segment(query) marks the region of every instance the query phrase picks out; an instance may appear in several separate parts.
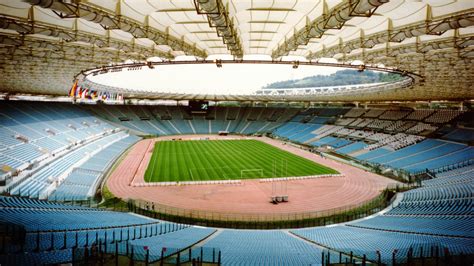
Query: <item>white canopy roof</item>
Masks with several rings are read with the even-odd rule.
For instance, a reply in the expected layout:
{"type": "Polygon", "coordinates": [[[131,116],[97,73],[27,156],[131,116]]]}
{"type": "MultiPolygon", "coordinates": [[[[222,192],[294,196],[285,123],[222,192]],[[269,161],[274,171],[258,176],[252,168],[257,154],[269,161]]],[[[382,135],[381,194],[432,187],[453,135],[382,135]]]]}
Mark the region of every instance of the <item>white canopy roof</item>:
{"type": "Polygon", "coordinates": [[[333,57],[343,64],[359,60],[368,65],[383,65],[413,72],[424,76],[424,83],[418,83],[412,89],[396,90],[359,96],[350,95],[347,100],[407,100],[474,99],[473,85],[474,33],[474,0],[298,0],[281,1],[265,0],[75,0],[69,1],[49,0],[0,0],[0,91],[65,95],[71,86],[74,75],[84,69],[122,62],[126,60],[142,61],[156,57],[172,60],[178,55],[189,55],[202,59],[217,55],[227,54],[239,59],[246,55],[268,55],[277,61],[288,56],[299,56],[313,61],[333,57]]]}

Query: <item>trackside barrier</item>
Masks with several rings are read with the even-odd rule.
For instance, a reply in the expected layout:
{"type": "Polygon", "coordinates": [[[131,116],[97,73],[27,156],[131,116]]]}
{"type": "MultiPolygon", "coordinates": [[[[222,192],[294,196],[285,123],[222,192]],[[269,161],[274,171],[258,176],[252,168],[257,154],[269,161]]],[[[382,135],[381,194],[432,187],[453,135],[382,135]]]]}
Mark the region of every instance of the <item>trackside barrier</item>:
{"type": "MultiPolygon", "coordinates": [[[[147,183],[143,182],[132,183],[132,186],[137,187],[145,187],[164,186],[168,186],[191,185],[204,185],[227,184],[241,184],[243,180],[210,180],[208,181],[189,181],[175,182],[177,181],[169,182],[151,182],[147,183]]],[[[298,180],[313,179],[320,178],[341,177],[345,176],[341,174],[324,174],[322,175],[301,176],[291,177],[271,178],[267,178],[257,179],[261,182],[271,182],[284,181],[298,180]]]]}
{"type": "Polygon", "coordinates": [[[342,177],[345,175],[339,174],[325,174],[323,175],[319,175],[303,176],[291,177],[271,178],[267,178],[259,179],[260,182],[271,182],[286,181],[299,180],[312,179],[323,178],[338,177],[342,177]]]}
{"type": "Polygon", "coordinates": [[[357,219],[371,215],[390,205],[387,199],[387,192],[385,191],[380,195],[372,199],[359,203],[341,207],[319,211],[288,213],[252,213],[224,212],[190,209],[175,207],[155,202],[149,202],[141,200],[129,200],[125,202],[121,199],[115,198],[111,198],[106,200],[101,204],[92,200],[75,200],[56,198],[48,198],[49,201],[70,205],[76,205],[92,207],[98,207],[110,210],[124,212],[131,212],[157,219],[172,221],[182,224],[197,224],[202,226],[221,227],[245,229],[265,229],[288,228],[296,228],[325,225],[344,222],[357,219]]]}
{"type": "Polygon", "coordinates": [[[371,215],[381,210],[389,205],[385,192],[380,195],[372,199],[359,203],[341,207],[320,211],[281,213],[264,212],[254,213],[228,212],[201,210],[183,208],[171,206],[154,202],[150,202],[142,200],[135,200],[131,201],[133,212],[153,218],[188,224],[198,224],[203,226],[235,228],[244,229],[263,229],[286,228],[294,228],[325,225],[357,219],[371,215]]]}
{"type": "Polygon", "coordinates": [[[170,186],[191,185],[206,185],[227,184],[241,184],[241,180],[211,180],[207,181],[192,181],[172,182],[154,182],[146,183],[142,182],[138,183],[132,183],[132,186],[137,187],[144,187],[165,186],[170,186]]]}

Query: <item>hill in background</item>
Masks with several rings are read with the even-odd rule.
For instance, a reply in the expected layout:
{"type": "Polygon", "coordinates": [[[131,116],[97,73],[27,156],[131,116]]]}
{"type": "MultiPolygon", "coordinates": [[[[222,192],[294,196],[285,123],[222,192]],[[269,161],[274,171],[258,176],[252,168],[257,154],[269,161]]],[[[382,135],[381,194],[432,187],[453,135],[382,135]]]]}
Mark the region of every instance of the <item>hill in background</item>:
{"type": "Polygon", "coordinates": [[[391,82],[399,80],[403,77],[397,74],[387,73],[383,73],[371,71],[367,71],[359,72],[356,70],[346,69],[348,70],[340,70],[330,75],[318,75],[307,77],[301,79],[281,81],[271,83],[262,88],[268,89],[291,88],[300,88],[317,87],[334,86],[347,85],[371,83],[386,82],[391,82]]]}

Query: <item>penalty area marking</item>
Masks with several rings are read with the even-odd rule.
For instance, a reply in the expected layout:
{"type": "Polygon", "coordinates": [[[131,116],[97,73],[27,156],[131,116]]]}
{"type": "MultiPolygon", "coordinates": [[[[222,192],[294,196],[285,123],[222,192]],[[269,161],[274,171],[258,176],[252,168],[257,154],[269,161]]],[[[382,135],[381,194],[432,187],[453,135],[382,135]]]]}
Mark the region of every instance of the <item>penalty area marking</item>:
{"type": "Polygon", "coordinates": [[[194,181],[194,180],[191,169],[189,169],[189,171],[192,181],[194,181]]]}
{"type": "Polygon", "coordinates": [[[158,156],[156,153],[156,155],[154,154],[151,155],[154,157],[152,162],[152,166],[151,173],[148,178],[148,181],[146,182],[150,182],[155,173],[155,168],[156,160],[158,156]],[[154,155],[156,156],[153,156],[154,155]]]}
{"type": "Polygon", "coordinates": [[[252,169],[241,169],[240,173],[241,175],[241,179],[245,178],[244,177],[244,173],[249,172],[258,172],[260,173],[260,177],[255,177],[247,176],[247,178],[263,178],[264,174],[263,173],[263,169],[261,168],[256,168],[252,169]]]}
{"type": "MultiPolygon", "coordinates": [[[[200,175],[200,173],[199,172],[203,170],[208,171],[206,170],[211,170],[215,171],[220,169],[224,170],[228,170],[226,171],[223,171],[225,180],[226,179],[228,179],[226,174],[225,172],[226,172],[228,173],[230,169],[230,172],[232,172],[232,168],[228,166],[224,166],[220,167],[213,167],[193,168],[189,168],[188,170],[190,174],[192,180],[194,181],[193,171],[196,171],[199,177],[200,175]]],[[[232,177],[231,179],[233,179],[232,177]]]]}

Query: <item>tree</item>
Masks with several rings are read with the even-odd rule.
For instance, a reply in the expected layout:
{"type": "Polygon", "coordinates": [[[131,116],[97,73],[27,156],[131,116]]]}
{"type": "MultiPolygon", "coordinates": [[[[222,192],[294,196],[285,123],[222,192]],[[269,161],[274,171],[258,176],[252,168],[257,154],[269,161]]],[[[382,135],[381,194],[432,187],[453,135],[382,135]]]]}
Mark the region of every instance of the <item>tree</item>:
{"type": "Polygon", "coordinates": [[[357,70],[348,69],[346,70],[340,70],[332,74],[328,75],[318,75],[307,77],[297,80],[288,80],[271,83],[264,87],[266,89],[295,88],[323,87],[330,86],[334,86],[351,85],[371,83],[388,82],[393,82],[401,79],[402,78],[399,74],[389,73],[388,74],[371,71],[358,72],[357,70]]]}

